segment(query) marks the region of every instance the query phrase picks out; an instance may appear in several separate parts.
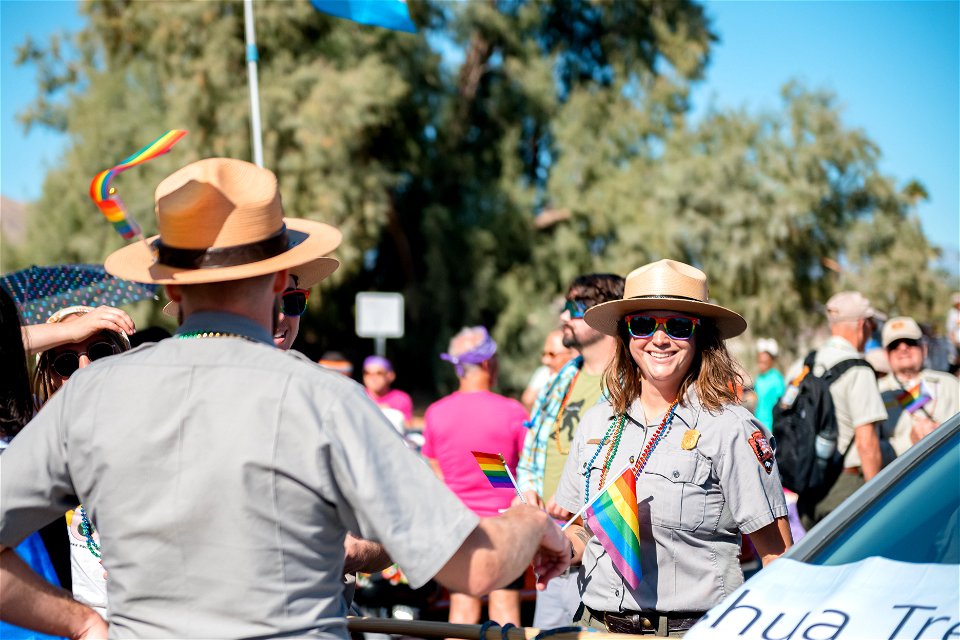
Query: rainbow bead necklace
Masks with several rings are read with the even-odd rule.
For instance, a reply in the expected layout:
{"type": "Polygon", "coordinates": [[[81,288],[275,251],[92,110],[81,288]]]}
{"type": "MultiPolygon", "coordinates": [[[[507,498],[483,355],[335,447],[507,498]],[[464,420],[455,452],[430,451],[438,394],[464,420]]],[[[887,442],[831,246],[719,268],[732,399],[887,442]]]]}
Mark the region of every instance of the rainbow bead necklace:
{"type": "MultiPolygon", "coordinates": [[[[603,488],[612,461],[617,453],[626,421],[626,412],[618,415],[616,420],[610,424],[596,451],[588,464],[585,476],[584,504],[588,504],[590,497],[590,479],[593,465],[607,441],[613,436],[609,446],[602,467],[599,488],[603,488]]],[[[653,452],[672,424],[679,401],[677,398],[671,404],[660,424],[635,462],[633,469],[635,476],[639,477],[653,452]]]]}

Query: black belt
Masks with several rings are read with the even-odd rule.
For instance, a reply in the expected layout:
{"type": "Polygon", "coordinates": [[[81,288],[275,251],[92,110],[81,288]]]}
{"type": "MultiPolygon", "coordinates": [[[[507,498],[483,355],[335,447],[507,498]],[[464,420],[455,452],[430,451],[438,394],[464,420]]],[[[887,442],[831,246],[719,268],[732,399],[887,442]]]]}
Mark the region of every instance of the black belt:
{"type": "Polygon", "coordinates": [[[604,623],[610,633],[652,634],[657,632],[665,619],[666,625],[666,631],[670,632],[690,629],[706,612],[669,612],[647,611],[633,612],[629,611],[619,612],[609,612],[599,611],[586,607],[592,617],[604,623]]]}

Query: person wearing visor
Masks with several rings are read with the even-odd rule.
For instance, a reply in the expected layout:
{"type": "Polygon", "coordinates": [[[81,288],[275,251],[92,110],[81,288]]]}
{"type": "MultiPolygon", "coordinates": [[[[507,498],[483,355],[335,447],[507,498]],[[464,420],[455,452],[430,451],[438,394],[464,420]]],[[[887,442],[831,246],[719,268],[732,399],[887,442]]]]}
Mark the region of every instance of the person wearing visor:
{"type": "MultiPolygon", "coordinates": [[[[528,501],[542,507],[554,518],[564,519],[572,515],[555,502],[554,496],[577,425],[587,409],[605,400],[602,385],[603,373],[615,354],[615,338],[602,334],[586,324],[583,318],[587,309],[596,304],[619,299],[623,294],[624,279],[616,274],[601,274],[580,275],[570,285],[566,293],[566,301],[560,316],[563,346],[574,350],[577,354],[542,389],[536,401],[527,425],[529,430],[517,469],[518,485],[528,501]]],[[[575,571],[550,582],[545,590],[538,592],[533,625],[540,628],[552,628],[568,625],[580,603],[575,571]]]]}
{"type": "Polygon", "coordinates": [[[899,456],[960,409],[960,383],[955,376],[925,368],[924,363],[927,350],[921,328],[913,318],[904,316],[889,319],[882,329],[881,340],[889,362],[890,374],[879,381],[879,388],[888,412],[888,417],[882,428],[883,435],[888,437],[895,453],[899,456]]]}
{"type": "MultiPolygon", "coordinates": [[[[430,405],[425,412],[422,453],[437,475],[468,508],[480,517],[493,517],[510,506],[514,492],[492,488],[490,482],[480,469],[472,452],[501,454],[506,465],[514,470],[526,435],[524,424],[527,412],[519,402],[493,392],[497,377],[497,344],[483,326],[465,327],[451,339],[447,352],[439,357],[453,365],[459,381],[458,390],[430,405]]],[[[522,574],[510,584],[489,594],[488,608],[489,618],[501,625],[507,624],[520,625],[520,590],[524,584],[522,574]]],[[[449,623],[475,624],[480,621],[482,603],[478,597],[453,589],[450,599],[449,623]]]]}
{"type": "Polygon", "coordinates": [[[592,306],[583,318],[592,329],[616,339],[616,356],[604,376],[610,401],[588,410],[577,431],[555,496],[558,506],[575,513],[624,472],[636,476],[640,575],[625,579],[593,531],[578,521],[565,530],[574,547],[574,563],[580,563],[581,607],[575,622],[605,631],[679,637],[705,613],[744,582],[738,558],[742,533],[748,533],[765,565],[792,545],[783,492],[767,429],[739,404],[732,390],[743,384],[736,364],[726,349],[725,340],[740,334],[748,327],[741,315],[709,301],[706,274],[691,266],[668,259],[635,269],[627,277],[623,299],[592,306]]]}

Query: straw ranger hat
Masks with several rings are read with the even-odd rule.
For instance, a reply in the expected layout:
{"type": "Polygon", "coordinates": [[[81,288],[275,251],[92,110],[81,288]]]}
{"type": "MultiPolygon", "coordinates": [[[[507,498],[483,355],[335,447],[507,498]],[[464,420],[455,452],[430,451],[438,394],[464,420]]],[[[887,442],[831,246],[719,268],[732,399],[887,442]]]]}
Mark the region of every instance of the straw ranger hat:
{"type": "Polygon", "coordinates": [[[585,312],[584,319],[588,325],[607,335],[618,336],[618,323],[626,315],[636,312],[660,309],[689,314],[713,320],[722,338],[731,338],[744,332],[747,326],[745,319],[735,312],[721,306],[710,303],[706,275],[701,271],[689,265],[669,259],[665,259],[635,269],[626,277],[623,299],[606,302],[592,307],[585,312]]]}
{"type": "Polygon", "coordinates": [[[340,245],[341,233],[330,225],[298,218],[285,218],[275,175],[270,171],[239,159],[211,158],[190,164],[169,176],[158,185],[155,194],[158,235],[119,249],[109,256],[104,264],[107,271],[117,277],[144,283],[183,285],[230,281],[278,272],[312,263],[311,278],[318,282],[332,273],[340,264],[335,258],[323,257],[340,245]]]}

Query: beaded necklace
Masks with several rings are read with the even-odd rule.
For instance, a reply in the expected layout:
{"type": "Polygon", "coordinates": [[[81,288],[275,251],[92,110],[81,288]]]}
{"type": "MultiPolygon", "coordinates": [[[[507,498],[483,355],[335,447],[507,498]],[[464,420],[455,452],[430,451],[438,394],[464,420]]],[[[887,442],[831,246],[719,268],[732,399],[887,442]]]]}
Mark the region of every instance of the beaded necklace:
{"type": "MultiPolygon", "coordinates": [[[[626,421],[626,413],[624,412],[617,417],[616,421],[612,422],[600,442],[596,451],[588,464],[585,476],[585,505],[590,501],[590,480],[593,464],[612,434],[613,438],[609,446],[602,466],[599,487],[604,488],[607,473],[618,449],[626,421]]],[[[678,398],[670,406],[660,424],[637,459],[633,469],[636,476],[641,473],[653,451],[671,426],[679,400],[678,398]]]]}
{"type": "Polygon", "coordinates": [[[204,338],[233,338],[250,339],[240,334],[226,332],[194,331],[196,332],[191,332],[179,334],[175,337],[179,339],[204,338]]]}
{"type": "Polygon", "coordinates": [[[568,402],[573,389],[582,370],[583,369],[579,369],[572,380],[561,402],[557,417],[554,423],[556,448],[561,455],[568,455],[569,451],[563,451],[560,440],[560,427],[565,411],[568,402]]]}
{"type": "Polygon", "coordinates": [[[81,518],[81,523],[78,528],[80,533],[85,537],[87,549],[97,558],[101,558],[101,547],[93,538],[93,534],[95,530],[88,518],[87,514],[82,504],[77,510],[81,518]]]}

